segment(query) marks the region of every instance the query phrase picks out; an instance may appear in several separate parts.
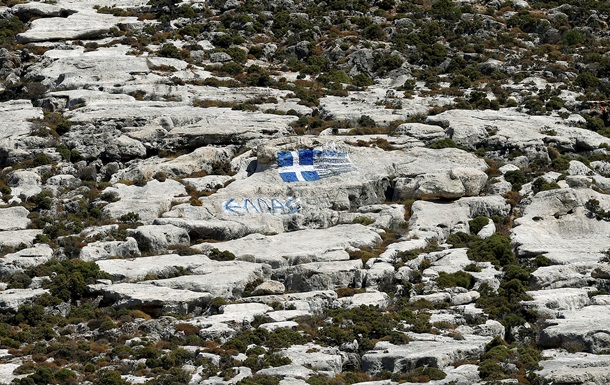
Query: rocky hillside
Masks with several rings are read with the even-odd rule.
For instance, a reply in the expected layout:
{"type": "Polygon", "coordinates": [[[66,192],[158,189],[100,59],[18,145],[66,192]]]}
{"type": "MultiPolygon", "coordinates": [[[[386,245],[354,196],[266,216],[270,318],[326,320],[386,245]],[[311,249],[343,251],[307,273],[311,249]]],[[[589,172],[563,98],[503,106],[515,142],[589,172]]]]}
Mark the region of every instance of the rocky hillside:
{"type": "Polygon", "coordinates": [[[0,7],[0,384],[385,385],[424,383],[439,385],[501,384],[608,384],[610,379],[610,123],[607,100],[610,95],[610,2],[598,0],[463,0],[325,0],[149,0],[59,0],[46,2],[7,0],[0,7]]]}

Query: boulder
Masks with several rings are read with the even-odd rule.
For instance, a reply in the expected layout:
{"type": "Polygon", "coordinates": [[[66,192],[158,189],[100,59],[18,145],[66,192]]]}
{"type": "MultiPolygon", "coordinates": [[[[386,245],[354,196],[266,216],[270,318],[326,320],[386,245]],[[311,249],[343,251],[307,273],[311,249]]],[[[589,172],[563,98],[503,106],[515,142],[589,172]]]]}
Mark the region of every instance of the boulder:
{"type": "Polygon", "coordinates": [[[191,275],[184,275],[173,278],[154,280],[150,282],[154,285],[200,292],[210,292],[214,297],[233,298],[240,298],[244,293],[247,286],[269,277],[269,268],[267,265],[238,261],[219,262],[211,261],[210,263],[201,265],[194,268],[190,271],[191,275]]]}
{"type": "Polygon", "coordinates": [[[137,243],[135,239],[129,236],[125,241],[101,241],[89,243],[81,249],[79,256],[81,260],[88,262],[109,259],[114,257],[125,258],[131,258],[140,256],[140,251],[137,243]]]}
{"type": "Polygon", "coordinates": [[[132,23],[137,23],[136,17],[116,17],[109,14],[96,13],[94,10],[75,13],[66,17],[51,17],[35,19],[30,24],[28,30],[17,35],[17,41],[22,44],[34,42],[38,42],[60,40],[69,40],[99,38],[108,33],[111,28],[115,27],[119,24],[132,23]]]}
{"type": "Polygon", "coordinates": [[[24,305],[31,305],[35,300],[35,299],[48,292],[48,290],[44,289],[8,289],[10,290],[0,291],[0,310],[5,311],[17,312],[18,308],[24,305]]]}
{"type": "Polygon", "coordinates": [[[141,281],[147,277],[168,277],[177,276],[185,271],[190,271],[199,266],[206,264],[211,264],[215,263],[204,255],[197,255],[183,256],[172,254],[167,255],[160,255],[152,257],[144,257],[132,259],[115,259],[101,260],[95,261],[101,270],[113,276],[115,280],[131,282],[141,281]]]}
{"type": "Polygon", "coordinates": [[[283,283],[278,281],[268,280],[255,287],[256,288],[252,291],[252,295],[272,295],[283,294],[286,289],[283,283]]]}
{"type": "Polygon", "coordinates": [[[174,245],[189,246],[190,244],[190,238],[186,230],[169,224],[167,225],[150,225],[140,226],[133,230],[131,234],[137,242],[141,250],[145,251],[158,253],[166,250],[168,246],[174,245]]]}
{"type": "Polygon", "coordinates": [[[357,224],[335,226],[328,229],[310,229],[268,236],[260,234],[253,234],[239,239],[221,243],[205,243],[193,246],[195,248],[203,250],[214,248],[233,253],[238,259],[249,260],[266,263],[276,267],[318,261],[336,260],[335,255],[339,250],[350,250],[355,248],[372,247],[382,240],[377,232],[365,226],[357,224]],[[319,241],[312,243],[312,238],[319,241]]]}
{"type": "Polygon", "coordinates": [[[320,262],[307,263],[280,269],[274,273],[275,276],[282,277],[288,290],[302,292],[314,290],[333,290],[337,288],[354,287],[358,288],[361,287],[366,277],[366,270],[363,270],[362,260],[354,260],[352,261],[320,262]]]}
{"type": "Polygon", "coordinates": [[[594,353],[598,353],[610,349],[610,305],[593,305],[574,310],[561,311],[561,317],[547,322],[544,328],[540,331],[539,342],[540,346],[544,348],[564,348],[570,351],[584,351],[594,353]]]}
{"type": "Polygon", "coordinates": [[[543,360],[540,361],[541,370],[536,371],[536,374],[548,383],[559,384],[593,384],[598,385],[610,383],[610,362],[605,355],[598,355],[586,353],[571,353],[561,350],[550,349],[543,351],[543,360]]]}
{"type": "Polygon", "coordinates": [[[297,364],[316,370],[334,373],[342,373],[343,359],[338,348],[334,347],[324,347],[310,343],[306,345],[294,345],[284,350],[280,354],[281,356],[289,358],[293,364],[297,364]]]}
{"type": "Polygon", "coordinates": [[[0,231],[0,246],[5,247],[10,247],[15,248],[22,247],[24,244],[27,248],[33,246],[36,236],[43,233],[43,231],[38,229],[32,229],[30,230],[4,231],[0,231]]]}
{"type": "Polygon", "coordinates": [[[169,179],[163,182],[155,180],[150,181],[144,186],[130,186],[120,183],[114,185],[103,190],[103,193],[114,193],[121,199],[117,202],[113,202],[104,207],[104,211],[111,217],[118,219],[124,214],[135,213],[139,215],[139,219],[145,223],[149,223],[163,213],[171,208],[172,203],[179,195],[186,196],[186,191],[183,185],[176,181],[169,179]]]}
{"type": "Polygon", "coordinates": [[[140,284],[134,283],[118,283],[120,284],[107,285],[101,284],[88,286],[92,291],[100,293],[103,297],[103,301],[108,304],[112,304],[113,307],[119,309],[123,308],[140,310],[152,315],[160,315],[164,313],[189,314],[193,313],[198,308],[205,308],[212,299],[214,297],[208,293],[195,292],[187,290],[182,290],[165,287],[157,286],[145,283],[140,284]]]}
{"type": "Polygon", "coordinates": [[[1,258],[0,259],[0,276],[6,276],[13,273],[23,271],[27,269],[44,263],[53,258],[53,251],[48,245],[43,243],[44,244],[37,244],[33,247],[27,248],[14,253],[8,254],[1,258]]]}
{"type": "Polygon", "coordinates": [[[31,222],[28,218],[29,212],[25,207],[19,206],[0,209],[0,231],[15,230],[21,230],[26,229],[31,222]]]}
{"type": "Polygon", "coordinates": [[[408,371],[418,367],[428,366],[442,369],[459,360],[476,359],[484,350],[486,344],[490,341],[492,337],[469,336],[464,340],[456,340],[445,337],[438,338],[433,341],[412,341],[408,344],[397,346],[386,341],[378,342],[373,350],[366,352],[362,357],[362,367],[365,372],[370,375],[376,374],[383,370],[395,373],[408,371]]]}

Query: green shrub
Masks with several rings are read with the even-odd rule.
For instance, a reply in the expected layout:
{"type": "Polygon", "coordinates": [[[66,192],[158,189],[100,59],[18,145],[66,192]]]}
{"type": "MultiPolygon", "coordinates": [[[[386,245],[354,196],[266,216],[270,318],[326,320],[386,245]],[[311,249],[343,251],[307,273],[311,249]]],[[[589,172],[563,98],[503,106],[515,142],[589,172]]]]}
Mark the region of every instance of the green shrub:
{"type": "Polygon", "coordinates": [[[236,259],[235,255],[229,251],[228,250],[222,251],[216,248],[213,248],[207,255],[210,259],[218,261],[231,261],[236,259]]]}
{"type": "Polygon", "coordinates": [[[442,289],[446,288],[457,287],[462,287],[467,289],[471,289],[474,285],[474,281],[473,276],[463,271],[457,271],[459,272],[452,273],[440,272],[436,280],[437,285],[442,289]]]}
{"type": "Polygon", "coordinates": [[[457,148],[458,146],[452,139],[448,138],[444,138],[433,142],[426,146],[427,147],[431,149],[436,149],[453,148],[457,148]]]}
{"type": "Polygon", "coordinates": [[[489,218],[481,216],[478,216],[472,220],[468,222],[470,230],[472,234],[478,234],[484,226],[486,226],[489,222],[489,218]]]}
{"type": "Polygon", "coordinates": [[[509,171],[504,174],[504,176],[505,180],[511,183],[513,188],[513,190],[517,191],[520,190],[523,184],[527,183],[527,178],[524,172],[520,170],[515,170],[513,171],[509,171]]]}
{"type": "Polygon", "coordinates": [[[540,177],[535,180],[532,184],[532,190],[535,194],[542,191],[546,191],[555,189],[559,189],[561,187],[555,182],[548,182],[543,178],[540,177]]]}

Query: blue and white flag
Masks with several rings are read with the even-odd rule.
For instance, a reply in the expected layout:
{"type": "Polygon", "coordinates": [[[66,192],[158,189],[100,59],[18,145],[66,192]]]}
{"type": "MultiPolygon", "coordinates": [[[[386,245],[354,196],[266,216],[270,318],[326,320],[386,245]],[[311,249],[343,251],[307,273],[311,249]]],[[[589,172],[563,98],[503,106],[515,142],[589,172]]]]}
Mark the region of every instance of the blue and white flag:
{"type": "Polygon", "coordinates": [[[297,150],[299,151],[283,152],[277,152],[278,164],[278,170],[281,177],[284,182],[312,181],[319,180],[320,178],[314,166],[313,150],[297,150]]]}
{"type": "Polygon", "coordinates": [[[327,145],[323,148],[319,148],[312,150],[301,150],[288,152],[286,151],[277,153],[278,163],[278,170],[283,181],[286,182],[313,181],[347,172],[352,171],[353,167],[350,161],[348,153],[344,151],[338,151],[332,146],[327,145]]]}

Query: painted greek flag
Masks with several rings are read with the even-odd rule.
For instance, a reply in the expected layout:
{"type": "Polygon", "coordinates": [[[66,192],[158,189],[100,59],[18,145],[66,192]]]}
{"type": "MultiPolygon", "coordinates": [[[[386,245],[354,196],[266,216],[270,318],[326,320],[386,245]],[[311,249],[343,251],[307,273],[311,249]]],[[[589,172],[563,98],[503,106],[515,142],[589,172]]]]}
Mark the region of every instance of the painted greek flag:
{"type": "Polygon", "coordinates": [[[313,181],[320,179],[319,175],[314,166],[314,161],[313,150],[297,150],[299,151],[283,152],[277,152],[278,166],[278,170],[281,177],[284,182],[313,181]]]}
{"type": "Polygon", "coordinates": [[[334,145],[327,145],[322,148],[318,148],[311,150],[286,151],[277,153],[278,165],[278,170],[283,181],[288,182],[313,181],[352,171],[354,169],[346,151],[338,151],[334,145]]]}

